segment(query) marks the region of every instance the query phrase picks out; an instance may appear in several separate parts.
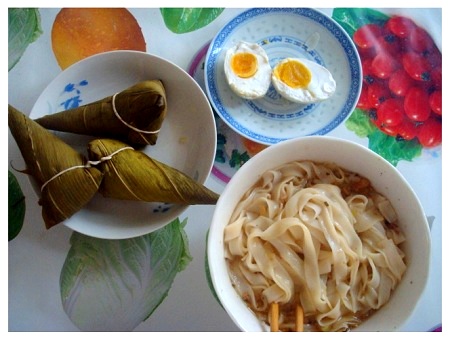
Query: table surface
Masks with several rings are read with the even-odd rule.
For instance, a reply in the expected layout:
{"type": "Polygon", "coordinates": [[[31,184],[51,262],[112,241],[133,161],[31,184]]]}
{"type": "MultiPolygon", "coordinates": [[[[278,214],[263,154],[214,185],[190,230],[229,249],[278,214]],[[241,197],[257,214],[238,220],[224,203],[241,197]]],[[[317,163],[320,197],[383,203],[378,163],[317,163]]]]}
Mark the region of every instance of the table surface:
{"type": "MultiPolygon", "coordinates": [[[[46,230],[42,221],[40,206],[27,178],[19,173],[15,173],[26,199],[26,213],[23,227],[18,237],[8,243],[8,331],[75,331],[79,330],[65,313],[61,303],[59,283],[60,272],[70,246],[69,241],[72,231],[63,225],[46,230]]],[[[208,286],[204,269],[205,236],[214,211],[214,206],[194,206],[185,211],[180,218],[188,218],[186,230],[193,259],[185,270],[177,274],[168,296],[150,317],[136,327],[134,331],[239,331],[236,326],[216,301],[208,286]]],[[[403,327],[403,331],[431,331],[442,326],[442,250],[441,246],[442,228],[442,155],[440,151],[435,155],[426,154],[412,161],[399,161],[397,167],[414,189],[422,203],[427,216],[434,220],[431,227],[432,249],[432,262],[429,281],[422,298],[409,321],[403,327]]],[[[24,113],[29,113],[40,94],[51,81],[62,71],[53,55],[50,33],[59,8],[43,8],[38,11],[41,16],[42,35],[27,47],[21,59],[8,74],[8,102],[24,113]]],[[[140,25],[147,44],[147,52],[167,59],[188,71],[203,48],[226,23],[245,9],[226,8],[211,24],[186,34],[173,34],[167,30],[158,8],[128,9],[140,25]],[[171,39],[171,43],[167,45],[167,39],[171,39]]],[[[442,9],[425,9],[417,10],[405,9],[377,9],[388,14],[400,13],[412,18],[431,32],[437,44],[441,45],[442,9]]],[[[367,146],[368,138],[360,138],[342,124],[328,134],[351,140],[367,146]]],[[[15,141],[9,133],[8,142],[8,165],[20,164],[23,160],[15,141]]],[[[220,194],[223,190],[227,181],[212,172],[205,185],[220,194]]],[[[320,8],[324,13],[331,16],[333,9],[320,8]]]]}

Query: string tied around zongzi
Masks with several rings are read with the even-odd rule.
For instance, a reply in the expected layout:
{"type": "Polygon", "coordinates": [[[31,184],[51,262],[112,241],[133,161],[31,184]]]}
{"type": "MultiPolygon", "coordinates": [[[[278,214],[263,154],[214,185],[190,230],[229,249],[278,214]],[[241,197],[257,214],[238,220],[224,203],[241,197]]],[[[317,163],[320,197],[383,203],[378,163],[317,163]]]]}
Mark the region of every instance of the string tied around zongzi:
{"type": "MultiPolygon", "coordinates": [[[[115,104],[116,96],[120,93],[115,93],[112,97],[112,98],[111,102],[113,111],[116,117],[126,126],[132,130],[140,133],[147,134],[158,134],[160,131],[160,129],[155,130],[151,131],[148,131],[140,129],[131,125],[124,120],[122,118],[118,112],[115,104]]],[[[160,105],[162,106],[163,105],[162,96],[159,100],[160,105]]]]}
{"type": "Polygon", "coordinates": [[[41,187],[41,193],[47,185],[58,177],[65,173],[75,169],[82,168],[90,168],[90,167],[98,165],[102,162],[104,162],[110,160],[116,154],[124,150],[129,149],[134,149],[133,147],[128,146],[117,150],[109,155],[105,156],[100,159],[96,161],[89,160],[83,165],[76,165],[65,169],[59,172],[46,181],[41,187]]]}

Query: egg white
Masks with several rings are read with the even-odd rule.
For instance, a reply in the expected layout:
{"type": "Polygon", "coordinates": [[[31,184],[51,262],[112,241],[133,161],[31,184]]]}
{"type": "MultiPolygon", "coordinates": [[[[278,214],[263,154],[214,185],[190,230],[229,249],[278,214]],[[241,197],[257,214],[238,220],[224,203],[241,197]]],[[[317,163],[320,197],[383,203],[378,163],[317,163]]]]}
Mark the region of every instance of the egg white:
{"type": "Polygon", "coordinates": [[[226,79],[228,84],[235,94],[236,94],[240,97],[251,100],[263,97],[267,92],[271,83],[271,76],[272,70],[269,61],[269,59],[264,49],[256,43],[250,43],[242,41],[227,50],[224,62],[224,70],[226,79]],[[257,58],[257,70],[255,74],[247,78],[240,77],[233,72],[231,65],[232,56],[238,53],[242,53],[244,52],[251,53],[257,58]]]}
{"type": "Polygon", "coordinates": [[[334,93],[336,89],[336,82],[328,69],[312,61],[301,58],[285,58],[275,65],[274,70],[281,64],[289,61],[295,60],[303,64],[310,71],[312,76],[310,83],[303,88],[294,88],[277,78],[275,72],[272,73],[272,83],[277,92],[283,97],[290,101],[305,104],[313,103],[323,101],[331,97],[334,93]]]}

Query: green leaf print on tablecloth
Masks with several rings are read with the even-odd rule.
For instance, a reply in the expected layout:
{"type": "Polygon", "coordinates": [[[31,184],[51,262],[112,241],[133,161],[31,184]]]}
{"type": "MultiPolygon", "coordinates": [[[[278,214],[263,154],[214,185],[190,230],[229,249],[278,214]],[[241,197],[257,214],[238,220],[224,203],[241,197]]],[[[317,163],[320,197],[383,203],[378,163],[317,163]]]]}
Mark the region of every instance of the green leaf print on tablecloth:
{"type": "Polygon", "coordinates": [[[187,235],[184,230],[188,218],[180,222],[178,218],[161,229],[140,237],[120,240],[108,240],[90,237],[74,232],[71,238],[71,247],[61,271],[60,280],[60,289],[62,302],[64,310],[75,325],[83,331],[131,331],[143,321],[150,317],[167,296],[177,274],[185,269],[192,259],[190,254],[187,235]]]}
{"type": "Polygon", "coordinates": [[[41,27],[41,21],[39,12],[37,9],[29,8],[9,8],[8,11],[8,72],[15,66],[22,56],[28,46],[38,38],[43,33],[41,27]]]}
{"type": "Polygon", "coordinates": [[[406,141],[398,141],[395,137],[389,136],[380,131],[370,120],[369,117],[365,111],[356,108],[349,118],[345,123],[346,127],[360,137],[368,137],[369,141],[369,148],[383,157],[396,167],[398,162],[402,160],[412,161],[416,157],[421,156],[422,147],[416,140],[406,141]]]}
{"type": "Polygon", "coordinates": [[[20,185],[15,176],[12,172],[8,170],[8,241],[13,240],[20,232],[23,226],[26,208],[25,198],[20,185]]]}
{"type": "Polygon", "coordinates": [[[223,8],[161,8],[160,10],[166,27],[173,32],[179,34],[191,32],[199,29],[207,25],[217,18],[223,11],[223,8]]]}

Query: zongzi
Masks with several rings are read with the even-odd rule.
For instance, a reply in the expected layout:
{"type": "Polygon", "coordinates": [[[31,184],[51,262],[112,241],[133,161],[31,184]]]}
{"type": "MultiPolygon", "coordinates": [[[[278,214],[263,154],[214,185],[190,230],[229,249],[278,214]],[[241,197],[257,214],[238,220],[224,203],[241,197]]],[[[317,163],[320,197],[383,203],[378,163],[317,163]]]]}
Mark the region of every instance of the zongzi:
{"type": "Polygon", "coordinates": [[[106,139],[97,139],[89,143],[88,150],[91,162],[103,160],[96,166],[103,171],[104,177],[99,191],[103,196],[118,199],[139,201],[172,203],[193,205],[198,204],[216,204],[218,195],[182,172],[152,158],[140,151],[135,150],[126,144],[116,140],[106,139]]]}
{"type": "Polygon", "coordinates": [[[163,83],[159,80],[148,80],[136,84],[123,91],[94,102],[39,118],[35,121],[47,129],[65,132],[108,138],[117,139],[133,145],[155,145],[158,135],[167,111],[166,93],[163,83]]]}
{"type": "Polygon", "coordinates": [[[89,165],[85,157],[79,153],[66,143],[10,105],[8,105],[8,125],[24,159],[27,169],[23,172],[31,175],[41,190],[41,196],[39,203],[42,207],[42,215],[47,229],[61,222],[70,217],[86,205],[97,192],[102,179],[101,171],[89,165]]]}

